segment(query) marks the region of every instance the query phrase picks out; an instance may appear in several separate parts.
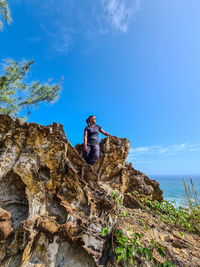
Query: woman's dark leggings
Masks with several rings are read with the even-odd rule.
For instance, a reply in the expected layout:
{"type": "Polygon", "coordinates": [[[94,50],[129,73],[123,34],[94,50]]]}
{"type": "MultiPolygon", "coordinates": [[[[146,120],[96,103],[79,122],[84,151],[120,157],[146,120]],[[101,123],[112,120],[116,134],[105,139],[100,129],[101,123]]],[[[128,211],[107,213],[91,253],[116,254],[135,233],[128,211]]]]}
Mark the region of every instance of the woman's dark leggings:
{"type": "Polygon", "coordinates": [[[86,160],[87,164],[93,165],[97,160],[100,154],[100,150],[99,145],[91,145],[87,144],[88,150],[86,153],[85,151],[86,155],[86,160]]]}

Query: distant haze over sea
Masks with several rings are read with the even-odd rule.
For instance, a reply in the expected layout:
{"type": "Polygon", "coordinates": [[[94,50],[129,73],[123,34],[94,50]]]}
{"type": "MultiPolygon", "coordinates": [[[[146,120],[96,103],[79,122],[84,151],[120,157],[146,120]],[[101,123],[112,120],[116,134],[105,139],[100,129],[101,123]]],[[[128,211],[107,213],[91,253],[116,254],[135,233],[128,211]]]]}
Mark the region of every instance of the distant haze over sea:
{"type": "Polygon", "coordinates": [[[190,181],[190,177],[192,178],[194,185],[194,187],[197,191],[200,198],[200,175],[196,174],[194,175],[147,175],[152,179],[156,180],[160,183],[160,187],[163,192],[163,196],[165,200],[170,201],[175,201],[177,206],[182,205],[180,206],[184,206],[185,192],[184,188],[183,179],[183,177],[187,185],[191,185],[190,181]]]}

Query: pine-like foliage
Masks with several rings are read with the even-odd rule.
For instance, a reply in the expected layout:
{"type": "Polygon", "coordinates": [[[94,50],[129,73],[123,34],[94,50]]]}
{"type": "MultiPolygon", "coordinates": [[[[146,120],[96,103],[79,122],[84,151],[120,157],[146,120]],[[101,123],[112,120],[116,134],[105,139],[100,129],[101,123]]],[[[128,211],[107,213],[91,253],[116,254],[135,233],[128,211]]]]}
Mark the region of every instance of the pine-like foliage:
{"type": "MultiPolygon", "coordinates": [[[[10,11],[7,1],[3,0],[0,0],[0,18],[3,17],[3,20],[7,22],[7,23],[11,23],[12,19],[11,18],[10,11]]],[[[1,19],[0,21],[0,30],[4,29],[3,28],[3,23],[1,19]]]]}
{"type": "MultiPolygon", "coordinates": [[[[51,80],[46,83],[42,84],[38,81],[26,82],[28,73],[34,61],[30,61],[24,60],[20,62],[17,62],[11,59],[6,59],[3,67],[4,73],[0,77],[0,114],[8,114],[15,119],[18,115],[19,112],[25,108],[27,109],[27,115],[31,114],[30,109],[31,106],[36,106],[43,101],[53,103],[58,99],[61,88],[61,83],[55,84],[50,85],[51,80]]],[[[26,120],[28,116],[23,116],[21,119],[26,120]]]]}

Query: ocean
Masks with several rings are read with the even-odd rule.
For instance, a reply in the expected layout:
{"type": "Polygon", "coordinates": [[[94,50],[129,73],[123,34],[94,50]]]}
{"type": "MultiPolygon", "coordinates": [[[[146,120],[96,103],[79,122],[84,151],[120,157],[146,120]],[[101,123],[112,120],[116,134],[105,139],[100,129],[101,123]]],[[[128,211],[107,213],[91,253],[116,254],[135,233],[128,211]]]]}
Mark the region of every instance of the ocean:
{"type": "Polygon", "coordinates": [[[156,180],[160,183],[160,187],[163,192],[164,201],[165,200],[170,201],[174,201],[176,202],[175,206],[185,206],[185,192],[184,188],[183,179],[183,177],[187,185],[191,185],[190,181],[190,177],[192,177],[194,187],[197,191],[200,198],[200,175],[149,175],[148,174],[149,178],[156,180]]]}

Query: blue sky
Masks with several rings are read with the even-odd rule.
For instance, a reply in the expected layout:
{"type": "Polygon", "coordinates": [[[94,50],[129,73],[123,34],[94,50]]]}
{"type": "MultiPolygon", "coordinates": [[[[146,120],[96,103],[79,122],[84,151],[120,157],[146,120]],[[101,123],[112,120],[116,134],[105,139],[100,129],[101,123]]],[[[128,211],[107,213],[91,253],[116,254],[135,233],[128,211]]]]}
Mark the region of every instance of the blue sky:
{"type": "MultiPolygon", "coordinates": [[[[128,161],[132,161],[133,167],[147,174],[200,174],[200,107],[199,103],[200,95],[200,55],[199,51],[200,43],[200,18],[199,14],[200,2],[196,0],[191,1],[181,0],[88,0],[81,1],[63,0],[56,1],[52,0],[9,0],[13,21],[12,25],[5,25],[4,31],[0,33],[0,59],[11,58],[16,60],[27,59],[34,59],[35,63],[29,76],[30,80],[38,80],[44,82],[51,78],[57,83],[64,75],[63,89],[57,102],[52,105],[42,104],[35,109],[27,121],[48,125],[55,121],[64,125],[66,136],[73,145],[83,142],[83,130],[86,125],[85,119],[92,113],[96,116],[98,124],[106,131],[119,137],[130,139],[131,147],[128,161]]],[[[100,139],[105,137],[100,133],[100,139]]]]}

